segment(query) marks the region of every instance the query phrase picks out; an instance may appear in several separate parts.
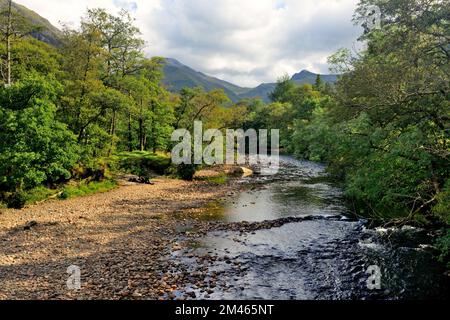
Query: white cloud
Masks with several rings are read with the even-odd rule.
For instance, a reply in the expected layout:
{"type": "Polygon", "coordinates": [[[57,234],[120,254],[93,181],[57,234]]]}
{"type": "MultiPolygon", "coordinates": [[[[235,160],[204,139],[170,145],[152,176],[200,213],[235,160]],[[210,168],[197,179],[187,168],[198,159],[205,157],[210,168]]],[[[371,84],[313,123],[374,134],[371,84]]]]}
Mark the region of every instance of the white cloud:
{"type": "Polygon", "coordinates": [[[262,82],[271,82],[285,73],[291,74],[304,69],[324,73],[328,72],[326,58],[341,47],[351,47],[361,31],[352,24],[351,19],[357,0],[169,0],[48,0],[44,1],[28,0],[18,0],[18,2],[36,11],[56,25],[61,21],[76,26],[87,8],[101,7],[117,13],[123,6],[132,11],[148,45],[148,54],[175,58],[196,69],[244,86],[254,86],[262,82]]]}

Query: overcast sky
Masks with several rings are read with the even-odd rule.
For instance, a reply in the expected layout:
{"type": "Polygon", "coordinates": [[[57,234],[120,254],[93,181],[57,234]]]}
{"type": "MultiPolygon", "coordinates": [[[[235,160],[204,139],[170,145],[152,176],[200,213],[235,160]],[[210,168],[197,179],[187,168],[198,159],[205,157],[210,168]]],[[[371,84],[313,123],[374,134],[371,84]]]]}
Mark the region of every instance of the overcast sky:
{"type": "Polygon", "coordinates": [[[358,0],[44,0],[15,0],[50,20],[55,26],[60,26],[60,22],[76,27],[87,8],[101,7],[117,13],[120,8],[125,8],[132,12],[147,44],[147,52],[149,56],[161,56],[175,58],[195,69],[242,86],[255,86],[263,82],[272,82],[287,72],[291,75],[303,69],[307,69],[314,72],[328,73],[327,57],[341,47],[355,48],[356,40],[361,31],[358,27],[353,26],[351,20],[354,9],[358,0]]]}

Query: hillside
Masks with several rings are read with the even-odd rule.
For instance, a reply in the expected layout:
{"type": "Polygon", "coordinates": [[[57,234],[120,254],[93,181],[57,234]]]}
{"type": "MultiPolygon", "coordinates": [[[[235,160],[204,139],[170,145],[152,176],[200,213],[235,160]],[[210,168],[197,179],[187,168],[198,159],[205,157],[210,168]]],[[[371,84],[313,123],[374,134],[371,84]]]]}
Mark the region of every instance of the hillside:
{"type": "MultiPolygon", "coordinates": [[[[292,80],[298,84],[314,84],[317,78],[317,74],[307,71],[308,70],[304,70],[299,73],[295,74],[292,78],[292,80]]],[[[321,75],[321,78],[324,83],[334,83],[337,81],[338,77],[337,75],[321,75]]]]}
{"type": "MultiPolygon", "coordinates": [[[[59,29],[55,27],[46,19],[41,16],[35,12],[19,4],[13,2],[13,9],[15,13],[22,17],[33,25],[39,26],[41,30],[32,34],[33,37],[37,39],[52,45],[59,45],[62,33],[59,29]]],[[[7,0],[0,0],[0,12],[6,10],[8,2],[7,0]]]]}
{"type": "Polygon", "coordinates": [[[184,87],[203,87],[205,90],[210,91],[214,89],[223,89],[228,96],[234,101],[240,100],[239,95],[251,89],[242,88],[222,80],[206,75],[187,66],[174,59],[167,58],[164,70],[165,76],[164,83],[170,91],[179,92],[184,87]]]}
{"type": "MultiPolygon", "coordinates": [[[[202,87],[208,91],[218,88],[223,89],[232,101],[236,102],[243,99],[254,98],[260,98],[269,103],[269,95],[274,89],[277,83],[265,83],[253,88],[243,88],[223,80],[206,75],[191,68],[174,59],[167,58],[164,70],[165,76],[164,83],[169,90],[174,92],[178,92],[184,87],[202,87]]],[[[293,81],[298,84],[314,84],[316,80],[317,74],[304,70],[292,77],[293,81]]],[[[336,83],[338,75],[321,75],[322,79],[324,83],[336,83]]]]}

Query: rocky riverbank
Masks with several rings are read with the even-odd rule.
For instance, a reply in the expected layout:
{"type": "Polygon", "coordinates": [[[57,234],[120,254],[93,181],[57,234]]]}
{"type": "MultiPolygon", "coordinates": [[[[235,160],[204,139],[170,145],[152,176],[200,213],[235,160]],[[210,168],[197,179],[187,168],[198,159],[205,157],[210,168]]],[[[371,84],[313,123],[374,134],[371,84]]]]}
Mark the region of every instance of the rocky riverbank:
{"type": "Polygon", "coordinates": [[[173,250],[179,249],[180,245],[177,241],[180,237],[195,237],[197,230],[207,230],[211,224],[198,220],[179,217],[196,216],[209,201],[229,197],[240,190],[234,179],[225,184],[219,185],[204,181],[189,182],[161,178],[153,181],[154,185],[123,183],[120,188],[106,193],[71,199],[65,201],[53,200],[21,210],[3,210],[0,215],[0,299],[153,299],[170,298],[170,293],[177,289],[177,281],[182,282],[183,270],[178,270],[178,278],[171,278],[170,285],[167,280],[174,265],[168,258],[173,250]],[[72,291],[67,289],[67,268],[73,265],[81,268],[81,291],[72,291]]]}

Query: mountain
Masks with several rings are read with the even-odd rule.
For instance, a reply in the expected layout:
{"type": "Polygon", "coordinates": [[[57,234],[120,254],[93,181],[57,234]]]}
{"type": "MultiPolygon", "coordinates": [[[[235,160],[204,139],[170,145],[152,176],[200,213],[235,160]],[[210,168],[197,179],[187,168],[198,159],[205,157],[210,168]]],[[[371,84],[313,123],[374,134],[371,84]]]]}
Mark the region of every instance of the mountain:
{"type": "MultiPolygon", "coordinates": [[[[265,83],[253,88],[244,88],[214,77],[209,76],[203,73],[197,71],[189,67],[174,59],[167,58],[164,70],[165,76],[164,83],[168,89],[173,92],[178,92],[184,87],[203,87],[206,91],[210,91],[214,89],[223,89],[233,102],[237,102],[243,99],[254,98],[260,98],[266,102],[270,102],[269,95],[276,87],[276,83],[265,83]]],[[[298,84],[314,84],[317,78],[317,74],[304,70],[292,76],[292,81],[298,84]]],[[[338,80],[338,75],[321,75],[323,83],[334,83],[338,80]]]]}
{"type": "MultiPolygon", "coordinates": [[[[314,84],[317,78],[317,74],[310,72],[306,70],[304,70],[299,73],[295,74],[292,78],[292,80],[298,84],[314,84]]],[[[321,75],[321,78],[324,83],[333,83],[337,82],[339,76],[335,75],[321,75]]]]}
{"type": "MultiPolygon", "coordinates": [[[[46,43],[57,46],[61,43],[62,32],[57,28],[52,25],[48,20],[42,17],[35,12],[17,3],[13,2],[12,8],[15,13],[23,17],[25,21],[29,22],[32,25],[39,26],[40,30],[31,34],[35,38],[46,43]]],[[[9,0],[0,0],[0,12],[6,10],[8,5],[9,0]]]]}
{"type": "Polygon", "coordinates": [[[266,102],[270,102],[269,95],[272,91],[273,92],[276,86],[276,83],[264,83],[240,95],[240,98],[243,99],[262,98],[261,99],[266,102]]]}
{"type": "Polygon", "coordinates": [[[215,89],[223,89],[230,99],[234,101],[239,101],[240,99],[239,95],[246,92],[250,89],[240,87],[225,81],[206,75],[187,66],[174,59],[168,58],[167,57],[164,69],[165,78],[164,79],[164,83],[169,90],[175,92],[179,92],[182,88],[187,87],[193,88],[194,87],[203,87],[207,92],[215,89]]]}

